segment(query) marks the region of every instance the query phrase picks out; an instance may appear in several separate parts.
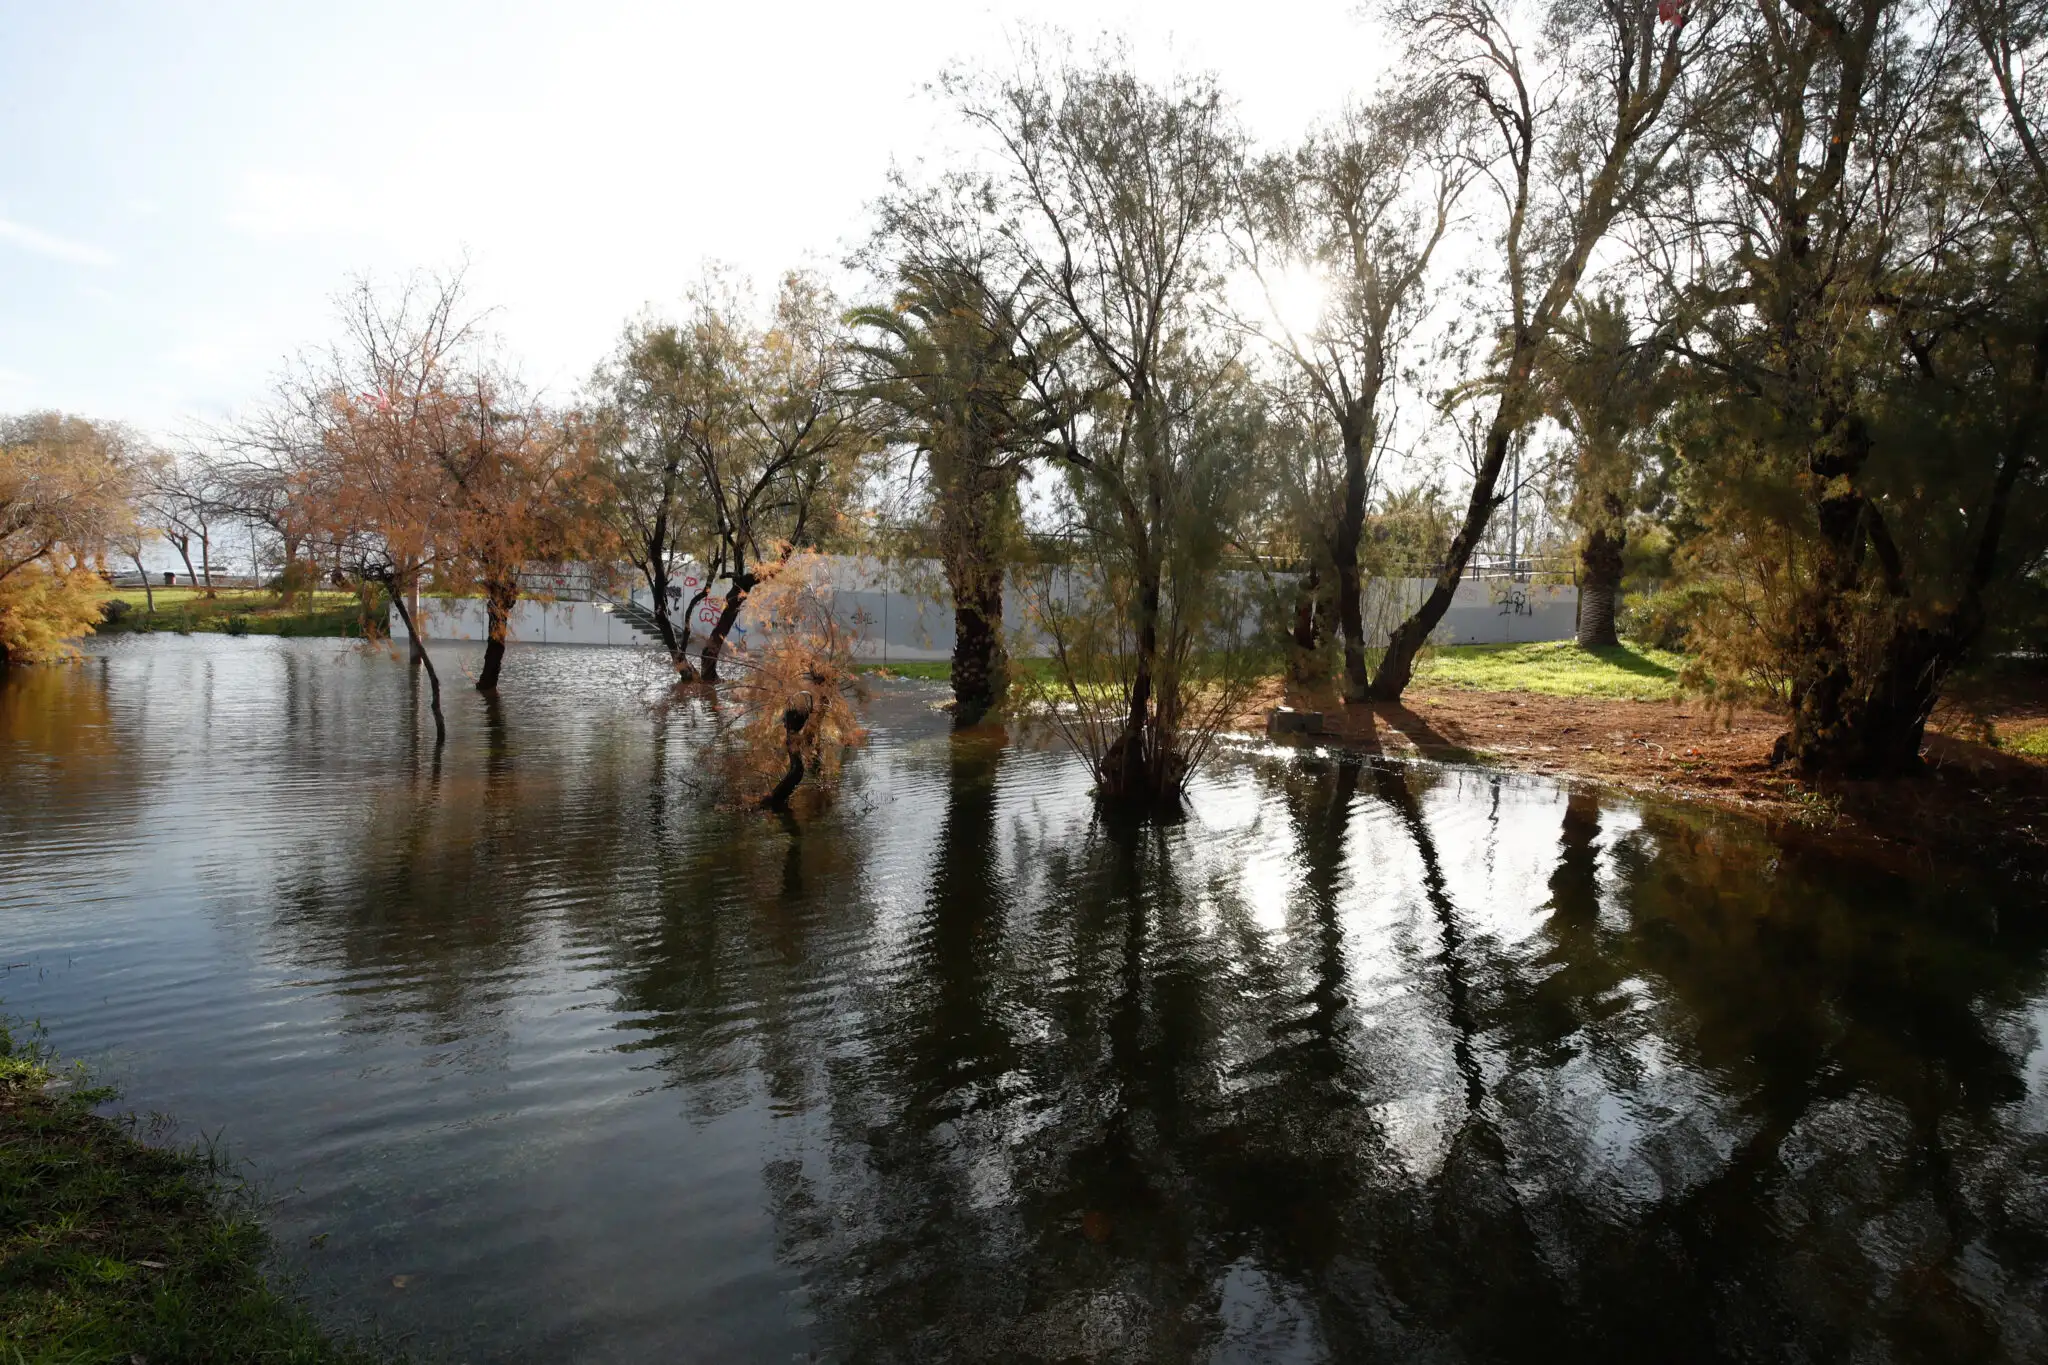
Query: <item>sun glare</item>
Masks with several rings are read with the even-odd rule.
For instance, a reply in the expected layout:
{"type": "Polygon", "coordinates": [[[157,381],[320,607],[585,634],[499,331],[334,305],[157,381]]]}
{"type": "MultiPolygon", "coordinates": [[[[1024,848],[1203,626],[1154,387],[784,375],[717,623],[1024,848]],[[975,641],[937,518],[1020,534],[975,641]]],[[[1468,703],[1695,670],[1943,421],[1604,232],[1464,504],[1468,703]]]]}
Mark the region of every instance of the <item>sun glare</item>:
{"type": "Polygon", "coordinates": [[[1297,337],[1313,332],[1323,320],[1327,297],[1326,283],[1320,271],[1305,267],[1291,267],[1284,269],[1264,272],[1262,276],[1247,275],[1242,284],[1249,308],[1257,315],[1297,337]]]}

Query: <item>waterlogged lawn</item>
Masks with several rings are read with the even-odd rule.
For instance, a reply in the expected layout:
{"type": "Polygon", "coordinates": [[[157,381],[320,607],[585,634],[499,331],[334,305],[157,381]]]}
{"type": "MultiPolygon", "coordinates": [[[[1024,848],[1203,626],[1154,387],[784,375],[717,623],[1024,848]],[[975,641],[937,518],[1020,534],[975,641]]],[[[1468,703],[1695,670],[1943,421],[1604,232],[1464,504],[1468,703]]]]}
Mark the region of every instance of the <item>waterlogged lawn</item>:
{"type": "Polygon", "coordinates": [[[1683,660],[1679,654],[1629,645],[1589,650],[1567,641],[1513,645],[1448,646],[1431,649],[1416,669],[1416,682],[1423,685],[1450,686],[1486,691],[1521,691],[1551,695],[1663,701],[1679,695],[1678,672],[1683,660]]]}

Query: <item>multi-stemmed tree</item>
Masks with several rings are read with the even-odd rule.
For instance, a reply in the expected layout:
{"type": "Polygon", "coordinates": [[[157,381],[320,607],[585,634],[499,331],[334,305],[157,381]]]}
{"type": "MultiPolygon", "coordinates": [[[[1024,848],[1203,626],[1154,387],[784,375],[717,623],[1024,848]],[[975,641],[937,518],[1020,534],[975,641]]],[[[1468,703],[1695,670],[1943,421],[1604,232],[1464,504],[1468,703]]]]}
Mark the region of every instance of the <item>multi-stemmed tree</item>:
{"type": "Polygon", "coordinates": [[[1190,675],[1190,664],[1214,657],[1239,623],[1218,583],[1219,562],[1246,484],[1242,450],[1216,438],[1238,409],[1240,366],[1205,323],[1202,306],[1220,281],[1222,222],[1241,146],[1216,87],[1203,79],[1150,84],[1115,53],[1095,64],[1064,60],[1000,81],[958,76],[948,84],[970,124],[985,134],[1001,169],[992,192],[1024,286],[1043,299],[1034,385],[1061,422],[1050,453],[1067,477],[1073,528],[1113,612],[1108,676],[1083,681],[1068,671],[1066,691],[1083,714],[1105,691],[1116,699],[1113,727],[1083,729],[1103,796],[1149,803],[1175,803],[1213,723],[1215,694],[1190,675]]]}
{"type": "Polygon", "coordinates": [[[1464,147],[1477,173],[1497,194],[1484,267],[1493,273],[1493,341],[1484,373],[1460,387],[1466,398],[1489,405],[1475,448],[1468,504],[1435,581],[1415,612],[1393,630],[1367,693],[1380,701],[1398,699],[1411,680],[1417,655],[1452,603],[1455,590],[1501,499],[1499,484],[1513,444],[1540,414],[1537,362],[1584,280],[1595,250],[1621,216],[1646,203],[1659,188],[1692,120],[1688,81],[1713,42],[1721,13],[1718,0],[1650,5],[1637,0],[1559,1],[1528,14],[1488,0],[1409,0],[1395,10],[1422,85],[1457,103],[1479,127],[1464,147]]]}
{"type": "Polygon", "coordinates": [[[822,280],[795,271],[783,276],[767,326],[756,327],[737,309],[701,310],[698,322],[709,363],[705,419],[691,437],[714,538],[713,556],[728,587],[699,661],[703,681],[717,682],[720,657],[749,594],[796,549],[817,548],[837,532],[860,491],[861,471],[875,444],[870,415],[849,375],[845,330],[838,307],[822,280]]]}
{"type": "Polygon", "coordinates": [[[1304,521],[1310,556],[1304,575],[1312,586],[1326,564],[1335,575],[1337,623],[1343,638],[1344,696],[1361,701],[1369,688],[1367,651],[1380,643],[1366,638],[1360,554],[1378,452],[1388,416],[1383,398],[1399,376],[1403,350],[1429,312],[1428,282],[1433,258],[1448,233],[1455,204],[1471,174],[1440,94],[1400,94],[1351,108],[1294,152],[1265,159],[1244,176],[1236,251],[1255,279],[1261,306],[1243,310],[1239,323],[1267,340],[1293,375],[1292,391],[1313,406],[1337,437],[1337,467],[1315,458],[1289,464],[1301,486],[1289,501],[1304,521]],[[1277,296],[1291,290],[1306,291],[1306,304],[1277,296]]]}
{"type": "Polygon", "coordinates": [[[677,325],[648,322],[629,325],[615,355],[599,370],[595,386],[599,395],[588,433],[597,451],[600,487],[596,499],[600,519],[647,585],[654,601],[657,631],[681,679],[698,680],[689,656],[692,616],[712,586],[705,581],[679,614],[670,610],[671,590],[679,567],[708,540],[708,496],[689,431],[701,417],[693,336],[677,325]]]}
{"type": "Polygon", "coordinates": [[[2020,74],[2045,54],[2039,14],[2000,2],[1928,8],[1898,0],[1862,0],[1840,7],[1774,0],[1743,16],[1717,68],[1711,119],[1702,120],[1664,274],[1684,324],[1677,340],[1697,380],[1701,420],[1685,450],[1707,529],[1693,553],[1704,578],[1723,587],[1695,637],[1706,664],[1726,675],[1775,679],[1791,711],[1778,753],[1808,774],[1887,775],[1916,769],[1924,725],[1947,677],[1981,639],[1992,600],[2042,555],[2040,419],[2048,388],[2048,165],[2038,141],[2038,97],[2020,74]]]}

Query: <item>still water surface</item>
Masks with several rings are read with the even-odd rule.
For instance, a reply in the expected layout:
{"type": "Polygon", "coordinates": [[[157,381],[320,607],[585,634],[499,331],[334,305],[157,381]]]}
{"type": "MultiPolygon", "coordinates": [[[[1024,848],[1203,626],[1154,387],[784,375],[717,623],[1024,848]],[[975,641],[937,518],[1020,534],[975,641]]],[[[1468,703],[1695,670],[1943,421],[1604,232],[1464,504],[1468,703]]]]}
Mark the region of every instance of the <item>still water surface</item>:
{"type": "Polygon", "coordinates": [[[451,737],[438,768],[421,745],[408,669],[328,642],[157,637],[105,642],[75,669],[13,671],[0,692],[0,1009],[43,1019],[60,1048],[101,1065],[137,1110],[175,1113],[186,1137],[218,1133],[277,1198],[273,1227],[323,1313],[455,1360],[2048,1360],[2048,929],[2032,896],[1958,875],[1909,877],[1781,849],[1743,825],[1485,771],[1240,747],[1213,765],[1179,826],[1125,830],[1094,820],[1077,761],[998,734],[951,737],[928,689],[886,689],[837,807],[794,826],[722,805],[691,713],[649,709],[659,670],[627,651],[514,648],[499,708],[451,687],[451,737]]]}

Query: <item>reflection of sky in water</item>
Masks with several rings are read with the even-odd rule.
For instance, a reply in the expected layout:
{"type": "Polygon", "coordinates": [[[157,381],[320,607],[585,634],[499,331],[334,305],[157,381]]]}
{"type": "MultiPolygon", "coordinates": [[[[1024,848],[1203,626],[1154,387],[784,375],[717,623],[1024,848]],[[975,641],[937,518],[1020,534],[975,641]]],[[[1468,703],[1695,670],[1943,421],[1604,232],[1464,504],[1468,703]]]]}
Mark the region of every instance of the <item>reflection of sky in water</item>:
{"type": "Polygon", "coordinates": [[[515,649],[498,713],[461,686],[471,656],[447,650],[452,740],[436,766],[401,666],[329,643],[168,638],[112,642],[78,669],[17,673],[0,692],[0,897],[6,1009],[46,1019],[62,1046],[102,1061],[134,1102],[226,1136],[280,1191],[280,1244],[326,1308],[496,1358],[1061,1358],[1260,1360],[1708,1353],[1886,1358],[1900,1341],[1940,1341],[1951,1358],[2026,1359],[2042,1341],[2048,1078],[2041,931],[1984,897],[1792,858],[1734,822],[1660,811],[1530,778],[1234,743],[1200,777],[1185,821],[1135,832],[1092,819],[1084,768],[1055,747],[948,738],[928,689],[882,684],[873,745],[850,763],[840,803],[800,829],[723,806],[698,707],[655,708],[661,670],[630,651],[515,649]]]}

